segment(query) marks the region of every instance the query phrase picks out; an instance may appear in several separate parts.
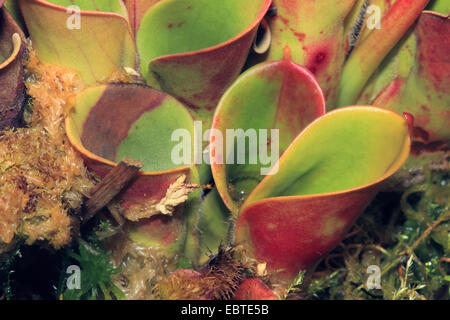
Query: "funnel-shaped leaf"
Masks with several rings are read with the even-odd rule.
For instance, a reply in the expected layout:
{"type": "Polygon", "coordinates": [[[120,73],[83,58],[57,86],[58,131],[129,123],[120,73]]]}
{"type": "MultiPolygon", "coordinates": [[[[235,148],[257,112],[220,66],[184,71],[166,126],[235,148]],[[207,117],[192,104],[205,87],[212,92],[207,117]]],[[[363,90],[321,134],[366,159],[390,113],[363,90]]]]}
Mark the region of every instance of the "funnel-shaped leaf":
{"type": "Polygon", "coordinates": [[[104,85],[91,87],[81,92],[76,96],[75,105],[66,119],[66,128],[70,141],[75,147],[87,160],[87,164],[101,177],[113,166],[125,156],[144,162],[143,172],[130,188],[121,197],[123,201],[121,206],[128,207],[137,202],[147,199],[158,201],[163,198],[168,187],[179,176],[183,174],[189,174],[189,167],[176,165],[171,159],[171,154],[174,143],[171,139],[172,132],[177,129],[182,129],[193,133],[193,122],[189,114],[177,100],[159,91],[141,85],[104,85]]]}
{"type": "Polygon", "coordinates": [[[310,69],[316,77],[324,92],[329,107],[334,107],[336,102],[339,79],[345,56],[344,48],[346,41],[344,33],[344,21],[356,0],[335,1],[331,0],[321,1],[285,0],[274,0],[273,5],[277,7],[277,14],[272,17],[268,18],[272,34],[272,43],[268,55],[268,60],[277,60],[282,58],[284,46],[289,45],[292,50],[292,57],[293,61],[310,69]]]}
{"type": "MultiPolygon", "coordinates": [[[[385,0],[358,0],[360,8],[359,15],[359,22],[357,26],[359,29],[353,40],[354,41],[353,45],[357,46],[364,41],[367,36],[374,30],[381,28],[381,19],[387,16],[394,5],[395,1],[385,0]]],[[[349,27],[348,25],[345,27],[349,27]]]]}
{"type": "MultiPolygon", "coordinates": [[[[151,213],[154,205],[158,204],[166,195],[169,188],[182,174],[187,177],[186,183],[197,183],[198,179],[195,168],[179,165],[171,160],[174,143],[171,138],[174,130],[182,130],[193,136],[193,121],[189,113],[180,102],[164,93],[145,86],[132,84],[124,85],[113,84],[89,87],[75,96],[74,106],[66,120],[66,130],[70,141],[85,159],[88,169],[101,178],[125,156],[144,162],[143,170],[119,196],[120,204],[125,216],[132,220],[135,213],[151,213]]],[[[157,243],[167,246],[175,243],[180,244],[181,235],[185,234],[185,219],[177,212],[173,217],[160,215],[157,211],[155,216],[150,217],[139,224],[145,232],[137,233],[137,238],[150,243],[157,243]]]]}
{"type": "MultiPolygon", "coordinates": [[[[366,10],[365,14],[364,19],[360,26],[361,27],[360,31],[359,36],[355,45],[358,45],[366,39],[369,34],[373,31],[378,30],[376,24],[376,18],[381,18],[382,19],[389,15],[396,1],[386,0],[372,0],[368,1],[366,0],[366,10]]],[[[428,1],[428,6],[424,9],[431,11],[437,12],[445,15],[449,14],[450,7],[450,3],[446,0],[434,0],[432,1],[428,1]]],[[[380,20],[379,28],[382,28],[382,24],[380,20]]]]}
{"type": "Polygon", "coordinates": [[[126,19],[127,15],[126,8],[120,0],[99,1],[81,0],[74,1],[64,0],[19,0],[20,7],[23,15],[35,49],[40,59],[46,63],[55,64],[73,69],[79,73],[86,84],[92,84],[98,81],[106,80],[123,67],[135,68],[136,53],[131,29],[126,19]],[[80,13],[76,8],[72,5],[78,6],[80,13]]]}
{"type": "MultiPolygon", "coordinates": [[[[385,107],[399,113],[406,111],[414,116],[415,121],[414,136],[412,146],[412,156],[418,156],[427,153],[435,153],[449,150],[450,132],[450,61],[449,57],[450,47],[450,19],[445,16],[430,12],[423,12],[415,26],[384,61],[367,85],[359,99],[360,103],[368,103],[385,107]]],[[[415,159],[410,159],[407,165],[415,163],[415,159]]]]}
{"type": "Polygon", "coordinates": [[[150,8],[143,18],[137,34],[137,44],[141,65],[141,71],[148,84],[160,87],[190,107],[196,117],[203,120],[209,120],[220,98],[229,85],[237,78],[245,62],[259,23],[270,6],[271,0],[229,0],[225,1],[213,0],[166,0],[158,3],[150,8]]]}
{"type": "Polygon", "coordinates": [[[404,118],[389,110],[366,106],[359,106],[338,109],[323,116],[308,126],[295,140],[279,161],[278,173],[265,177],[253,191],[241,207],[236,227],[236,242],[245,246],[250,254],[259,260],[267,262],[269,271],[283,271],[277,274],[280,279],[293,280],[300,270],[309,267],[337,244],[358,216],[375,196],[382,182],[390,176],[401,166],[408,156],[410,147],[409,131],[408,125],[404,118]]]}
{"type": "Polygon", "coordinates": [[[325,103],[322,92],[313,75],[306,69],[296,64],[290,60],[290,53],[287,47],[283,60],[263,63],[248,70],[240,76],[224,95],[221,100],[214,116],[212,129],[219,133],[223,136],[223,144],[213,130],[212,135],[211,167],[218,191],[229,209],[236,213],[239,205],[258,183],[275,163],[301,130],[312,121],[325,113],[325,103]],[[274,158],[270,163],[262,158],[262,154],[274,158]],[[242,131],[235,131],[237,136],[228,135],[232,129],[242,131]]]}
{"type": "Polygon", "coordinates": [[[367,35],[363,33],[362,37],[346,62],[343,69],[340,81],[337,105],[342,106],[351,105],[355,103],[366,83],[392,48],[396,45],[416,20],[429,1],[427,0],[398,0],[391,6],[386,6],[389,10],[381,20],[379,29],[370,30],[367,35]]]}
{"type": "Polygon", "coordinates": [[[0,130],[10,127],[17,127],[20,123],[22,109],[22,105],[24,101],[24,93],[23,72],[22,59],[25,45],[23,33],[6,9],[2,7],[3,1],[0,1],[0,130]]]}

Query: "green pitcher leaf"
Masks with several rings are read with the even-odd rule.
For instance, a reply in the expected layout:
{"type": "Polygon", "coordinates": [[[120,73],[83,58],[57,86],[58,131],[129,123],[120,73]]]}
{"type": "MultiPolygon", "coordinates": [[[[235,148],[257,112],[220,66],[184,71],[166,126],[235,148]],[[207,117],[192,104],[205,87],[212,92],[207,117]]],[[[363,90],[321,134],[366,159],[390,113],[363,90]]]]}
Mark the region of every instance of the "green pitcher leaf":
{"type": "Polygon", "coordinates": [[[423,12],[417,23],[382,63],[363,91],[359,99],[359,103],[367,103],[388,108],[399,113],[406,111],[412,114],[415,119],[411,157],[406,164],[405,171],[423,162],[429,162],[430,156],[434,155],[438,158],[441,153],[449,151],[450,131],[449,117],[450,113],[450,63],[449,57],[450,47],[450,19],[446,16],[430,12],[423,12]]]}
{"type": "Polygon", "coordinates": [[[409,127],[404,118],[389,110],[367,106],[356,106],[335,110],[321,117],[306,127],[285,152],[279,162],[278,172],[265,177],[251,193],[240,209],[236,229],[236,243],[244,245],[252,256],[259,260],[267,262],[269,271],[279,271],[277,278],[292,281],[301,269],[306,269],[335,246],[348,230],[358,216],[370,202],[379,190],[380,184],[397,171],[407,158],[410,148],[409,127]]]}
{"type": "Polygon", "coordinates": [[[344,63],[345,55],[346,35],[344,35],[344,21],[357,0],[334,1],[330,0],[325,1],[281,0],[274,0],[273,4],[277,9],[277,14],[268,18],[272,34],[272,44],[268,52],[267,61],[282,59],[283,49],[287,44],[292,49],[292,61],[310,69],[316,77],[322,88],[327,101],[328,108],[334,108],[336,100],[340,74],[344,63]]]}
{"type": "Polygon", "coordinates": [[[184,103],[189,106],[195,117],[205,121],[208,125],[214,109],[227,87],[236,79],[243,67],[259,23],[270,6],[271,0],[250,0],[246,1],[236,0],[166,0],[158,3],[150,8],[141,20],[141,24],[137,34],[137,46],[140,58],[141,71],[148,84],[160,88],[174,96],[184,103]]]}
{"type": "MultiPolygon", "coordinates": [[[[223,141],[216,140],[218,146],[211,146],[211,166],[215,182],[219,192],[225,203],[230,210],[236,213],[239,205],[269,171],[271,165],[275,164],[278,158],[296,137],[299,132],[313,120],[325,113],[325,103],[322,92],[315,78],[306,68],[302,67],[291,61],[289,49],[286,47],[284,60],[262,63],[246,71],[238,79],[227,91],[222,98],[214,116],[212,129],[220,134],[223,141]]],[[[221,138],[212,131],[212,140],[221,138]]]]}
{"type": "Polygon", "coordinates": [[[355,47],[365,40],[365,39],[372,31],[382,27],[381,21],[384,17],[388,15],[396,1],[384,0],[365,0],[365,8],[364,14],[360,23],[360,31],[358,37],[355,41],[355,47]],[[376,24],[379,22],[379,25],[376,24]]]}
{"type": "Polygon", "coordinates": [[[344,66],[340,80],[339,91],[337,103],[338,106],[345,106],[354,104],[369,79],[389,52],[398,42],[413,24],[427,4],[429,0],[397,0],[389,9],[385,16],[380,20],[380,29],[374,28],[367,35],[362,34],[361,39],[357,44],[344,66]]]}
{"type": "MultiPolygon", "coordinates": [[[[172,151],[178,142],[172,140],[172,135],[175,130],[180,130],[188,136],[193,136],[193,120],[180,102],[162,92],[144,86],[131,84],[125,85],[112,84],[91,87],[77,94],[72,110],[66,120],[66,131],[71,142],[74,146],[88,161],[88,167],[98,168],[113,166],[124,157],[129,157],[144,162],[142,178],[145,178],[147,184],[137,182],[137,187],[144,188],[139,196],[130,192],[123,195],[126,199],[129,194],[131,202],[137,202],[132,197],[153,199],[159,201],[165,194],[168,187],[181,174],[189,174],[189,162],[183,163],[172,161],[172,151]]],[[[105,172],[99,172],[99,177],[103,176],[105,172]]],[[[125,200],[121,205],[127,205],[125,200]]]]}
{"type": "Polygon", "coordinates": [[[119,0],[98,1],[86,0],[71,1],[67,0],[20,0],[19,2],[30,36],[39,58],[46,63],[55,64],[73,69],[80,74],[85,83],[89,85],[99,81],[105,81],[124,67],[135,68],[136,52],[131,29],[127,19],[127,12],[123,3],[119,0]],[[73,6],[78,6],[80,12],[73,6]]]}
{"type": "MultiPolygon", "coordinates": [[[[155,211],[153,206],[166,197],[169,187],[177,181],[182,175],[186,176],[186,183],[199,184],[197,169],[190,164],[193,162],[181,163],[173,157],[173,151],[178,143],[173,138],[173,133],[179,131],[189,140],[183,142],[190,148],[194,127],[193,120],[189,113],[180,102],[165,93],[142,85],[132,84],[111,84],[90,87],[77,94],[65,123],[67,134],[71,143],[82,155],[89,170],[102,179],[123,157],[129,157],[144,162],[143,170],[118,197],[124,216],[133,221],[138,220],[130,229],[130,236],[133,241],[153,246],[157,245],[183,252],[187,234],[194,227],[192,221],[195,217],[181,206],[171,215],[165,215],[155,211]],[[135,219],[136,214],[145,214],[135,219]]],[[[189,194],[189,200],[183,205],[192,206],[199,198],[199,190],[189,194]]],[[[186,149],[186,153],[193,153],[193,149],[186,149]]]]}
{"type": "Polygon", "coordinates": [[[345,47],[347,54],[349,50],[353,48],[364,25],[364,18],[366,15],[368,3],[368,0],[357,0],[350,11],[345,19],[344,24],[344,35],[346,38],[347,43],[346,43],[345,47]]]}

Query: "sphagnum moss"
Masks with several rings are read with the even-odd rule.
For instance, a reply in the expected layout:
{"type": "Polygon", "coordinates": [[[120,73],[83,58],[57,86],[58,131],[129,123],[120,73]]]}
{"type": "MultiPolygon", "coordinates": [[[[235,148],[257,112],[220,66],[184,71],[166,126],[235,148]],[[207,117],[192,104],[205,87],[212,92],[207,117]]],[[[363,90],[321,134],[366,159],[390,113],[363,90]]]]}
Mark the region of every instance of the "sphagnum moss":
{"type": "Polygon", "coordinates": [[[346,238],[322,262],[316,270],[310,284],[297,293],[313,299],[387,299],[391,300],[410,299],[450,299],[449,284],[449,262],[450,200],[449,173],[428,171],[425,180],[422,184],[413,186],[402,194],[383,193],[379,195],[357,222],[346,238]],[[370,275],[367,268],[372,265],[378,266],[380,270],[380,289],[371,289],[366,285],[370,275]]]}

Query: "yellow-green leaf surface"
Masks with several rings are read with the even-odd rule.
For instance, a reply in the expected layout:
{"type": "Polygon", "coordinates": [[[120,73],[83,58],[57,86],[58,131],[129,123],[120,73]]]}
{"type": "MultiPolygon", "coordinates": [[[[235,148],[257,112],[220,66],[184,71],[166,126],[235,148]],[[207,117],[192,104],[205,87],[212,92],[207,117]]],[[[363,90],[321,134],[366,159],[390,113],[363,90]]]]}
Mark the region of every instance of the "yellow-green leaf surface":
{"type": "Polygon", "coordinates": [[[344,21],[357,0],[336,1],[332,0],[313,1],[293,0],[274,0],[273,4],[277,9],[277,14],[268,18],[272,34],[272,43],[268,53],[267,60],[279,60],[283,55],[283,48],[288,44],[292,51],[292,60],[297,63],[310,69],[316,77],[323,90],[329,109],[335,107],[340,74],[344,63],[346,38],[344,34],[344,21]]]}
{"type": "Polygon", "coordinates": [[[214,108],[227,87],[237,78],[245,62],[258,25],[269,7],[271,0],[250,0],[246,1],[236,0],[166,0],[158,3],[151,7],[141,20],[141,24],[137,34],[137,46],[140,58],[141,72],[149,85],[158,86],[189,106],[195,117],[210,121],[214,108]]]}
{"type": "MultiPolygon", "coordinates": [[[[86,153],[96,158],[101,157],[109,161],[119,162],[125,156],[144,162],[143,171],[161,171],[173,169],[179,166],[172,159],[172,150],[179,143],[172,140],[172,135],[175,130],[184,130],[193,138],[193,120],[183,105],[173,98],[159,91],[138,85],[104,85],[91,87],[81,92],[76,96],[75,105],[68,120],[68,132],[78,147],[87,149],[86,153]]],[[[189,151],[193,154],[192,143],[189,151]]]]}
{"type": "Polygon", "coordinates": [[[407,158],[410,148],[409,127],[404,118],[389,110],[368,106],[356,106],[335,110],[321,117],[305,128],[283,155],[279,162],[278,172],[265,177],[252,192],[241,207],[236,226],[236,243],[244,246],[249,254],[258,260],[267,262],[268,270],[277,272],[276,277],[282,280],[292,281],[301,269],[308,268],[336,245],[342,238],[359,215],[370,202],[379,190],[381,183],[397,171],[407,158]]]}
{"type": "Polygon", "coordinates": [[[363,91],[359,99],[359,103],[369,103],[385,107],[399,113],[406,111],[414,116],[414,134],[412,146],[412,156],[406,164],[405,171],[430,161],[429,158],[438,158],[449,150],[450,132],[450,62],[449,58],[450,46],[450,19],[446,16],[431,12],[425,11],[421,15],[414,27],[407,34],[382,63],[363,91]]]}
{"type": "Polygon", "coordinates": [[[212,129],[222,134],[223,141],[218,141],[219,137],[212,131],[214,142],[211,146],[211,166],[215,182],[219,192],[228,208],[235,213],[242,202],[270,169],[270,165],[275,165],[278,158],[288,147],[302,129],[315,119],[325,113],[325,103],[321,89],[314,77],[306,68],[302,67],[291,61],[289,48],[286,48],[284,60],[262,63],[246,71],[238,79],[227,91],[222,98],[214,116],[212,129]],[[229,130],[237,130],[232,133],[237,135],[228,136],[229,130]],[[263,156],[274,158],[268,162],[263,156]],[[228,146],[234,143],[234,149],[228,146]]]}
{"type": "Polygon", "coordinates": [[[19,2],[31,39],[40,59],[46,63],[55,64],[73,69],[79,73],[86,84],[92,84],[98,81],[106,80],[124,67],[135,68],[136,53],[131,28],[127,20],[127,12],[123,3],[119,0],[98,1],[88,0],[71,1],[67,0],[20,0],[19,2]],[[82,12],[78,12],[73,8],[68,11],[68,6],[78,6],[82,12]]]}
{"type": "Polygon", "coordinates": [[[442,14],[443,15],[447,15],[447,17],[450,13],[450,2],[446,0],[431,0],[429,4],[426,9],[427,10],[442,14]]]}
{"type": "Polygon", "coordinates": [[[137,176],[121,193],[117,198],[124,216],[133,221],[140,220],[131,226],[130,237],[135,241],[146,245],[159,246],[183,252],[185,240],[191,239],[190,234],[195,227],[196,216],[195,203],[199,200],[199,190],[191,194],[187,205],[194,209],[183,212],[183,206],[179,206],[173,216],[155,213],[147,218],[132,218],[132,212],[151,212],[151,206],[157,204],[164,198],[169,187],[182,175],[186,176],[186,183],[198,184],[197,169],[189,163],[185,164],[172,161],[172,153],[175,143],[172,139],[172,133],[176,130],[183,130],[188,136],[193,137],[193,120],[189,113],[180,102],[165,93],[142,85],[130,84],[111,84],[107,85],[92,86],[78,93],[74,98],[73,107],[65,121],[67,134],[71,143],[82,155],[89,170],[102,179],[123,157],[129,157],[144,163],[143,170],[137,176]]]}
{"type": "Polygon", "coordinates": [[[345,106],[355,104],[361,92],[373,73],[390,51],[400,40],[414,23],[427,4],[429,0],[398,0],[391,6],[387,6],[388,11],[381,20],[379,29],[374,28],[367,33],[363,32],[361,41],[359,41],[348,59],[345,63],[340,80],[337,106],[345,106]]]}
{"type": "Polygon", "coordinates": [[[278,173],[266,177],[255,189],[244,204],[242,209],[258,200],[271,197],[322,194],[343,191],[365,185],[378,180],[387,173],[398,168],[398,164],[404,161],[409,152],[409,140],[408,127],[403,117],[385,109],[368,106],[346,107],[329,113],[314,122],[303,131],[291,145],[280,160],[278,173]]]}

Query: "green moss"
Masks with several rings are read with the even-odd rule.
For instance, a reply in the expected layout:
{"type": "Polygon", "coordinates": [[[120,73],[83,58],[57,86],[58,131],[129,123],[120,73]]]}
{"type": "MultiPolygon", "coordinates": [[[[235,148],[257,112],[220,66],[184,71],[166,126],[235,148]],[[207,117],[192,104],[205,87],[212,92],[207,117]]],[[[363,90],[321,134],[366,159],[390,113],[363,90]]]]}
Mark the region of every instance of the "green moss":
{"type": "Polygon", "coordinates": [[[303,292],[312,299],[386,299],[390,300],[411,299],[449,299],[450,265],[448,261],[449,251],[450,211],[449,199],[450,191],[448,173],[427,173],[426,181],[407,190],[402,194],[383,193],[378,195],[350,232],[351,236],[343,240],[341,244],[324,259],[313,275],[313,280],[303,292]],[[366,269],[372,264],[381,267],[381,289],[369,289],[366,284],[369,276],[366,269]]]}
{"type": "Polygon", "coordinates": [[[113,228],[108,221],[101,221],[87,237],[87,241],[78,238],[77,249],[71,248],[66,251],[67,258],[62,269],[63,273],[60,282],[60,287],[58,296],[65,300],[95,300],[102,299],[106,300],[115,299],[125,299],[125,295],[113,282],[113,276],[121,272],[121,269],[114,266],[111,261],[111,252],[105,249],[100,239],[113,228]],[[71,289],[67,287],[67,280],[72,275],[66,273],[67,267],[72,264],[76,265],[81,269],[80,289],[71,289]]]}

